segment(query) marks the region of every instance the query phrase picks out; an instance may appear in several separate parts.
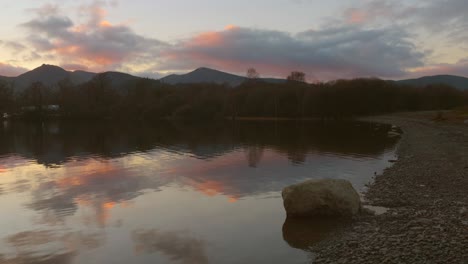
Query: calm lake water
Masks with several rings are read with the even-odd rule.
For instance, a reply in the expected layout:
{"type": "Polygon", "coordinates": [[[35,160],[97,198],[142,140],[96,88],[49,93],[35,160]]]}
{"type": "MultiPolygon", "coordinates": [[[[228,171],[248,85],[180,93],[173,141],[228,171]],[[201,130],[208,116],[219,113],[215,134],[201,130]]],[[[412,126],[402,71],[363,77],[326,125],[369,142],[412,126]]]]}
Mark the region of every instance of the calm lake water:
{"type": "Polygon", "coordinates": [[[358,122],[336,123],[298,122],[244,122],[201,125],[163,123],[154,125],[56,122],[42,123],[14,123],[2,122],[0,126],[0,263],[52,263],[56,264],[87,263],[194,263],[309,263],[313,258],[313,244],[324,236],[329,226],[318,223],[287,221],[281,199],[281,188],[312,178],[341,178],[349,180],[361,191],[374,174],[389,166],[388,160],[394,158],[397,139],[387,136],[390,126],[358,122]]]}

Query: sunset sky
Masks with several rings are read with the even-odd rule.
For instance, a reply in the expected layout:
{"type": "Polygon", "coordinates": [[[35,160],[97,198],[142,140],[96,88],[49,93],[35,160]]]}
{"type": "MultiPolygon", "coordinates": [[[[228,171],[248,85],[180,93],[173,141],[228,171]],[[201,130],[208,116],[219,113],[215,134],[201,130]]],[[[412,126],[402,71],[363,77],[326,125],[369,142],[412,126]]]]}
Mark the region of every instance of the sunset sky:
{"type": "Polygon", "coordinates": [[[208,0],[189,1],[135,0],[112,0],[104,1],[82,0],[22,0],[18,1],[0,0],[0,75],[15,76],[45,63],[57,65],[69,70],[85,70],[97,72],[112,70],[127,72],[140,76],[157,78],[172,73],[186,72],[202,66],[244,75],[247,68],[255,67],[262,76],[284,77],[292,70],[304,71],[310,80],[328,80],[337,78],[374,77],[393,79],[439,74],[468,75],[468,0],[462,0],[277,0],[242,0],[230,1],[208,0]]]}

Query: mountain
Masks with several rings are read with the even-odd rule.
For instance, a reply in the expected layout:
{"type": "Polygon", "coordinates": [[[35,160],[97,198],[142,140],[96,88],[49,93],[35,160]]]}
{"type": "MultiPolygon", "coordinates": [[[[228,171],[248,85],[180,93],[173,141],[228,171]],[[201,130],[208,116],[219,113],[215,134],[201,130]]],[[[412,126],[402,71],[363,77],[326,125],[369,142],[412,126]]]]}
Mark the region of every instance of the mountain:
{"type": "MultiPolygon", "coordinates": [[[[84,83],[92,79],[97,73],[82,71],[68,71],[57,66],[44,64],[39,67],[16,77],[10,77],[0,76],[0,81],[6,81],[12,84],[16,92],[20,92],[29,87],[34,82],[39,81],[51,88],[57,87],[58,82],[66,78],[70,79],[72,83],[76,85],[84,83]]],[[[246,77],[236,75],[208,68],[202,67],[186,74],[173,74],[160,79],[161,82],[171,84],[208,83],[212,83],[221,84],[225,83],[232,87],[239,85],[246,80],[246,77]]],[[[446,84],[462,90],[468,90],[468,78],[450,75],[436,75],[423,77],[416,79],[411,79],[396,81],[397,83],[418,86],[422,86],[432,84],[446,84]]],[[[116,89],[123,91],[130,82],[139,80],[141,78],[126,73],[116,72],[105,72],[116,89]]],[[[267,78],[261,78],[259,79],[269,83],[282,83],[287,81],[283,79],[267,78]]]]}
{"type": "Polygon", "coordinates": [[[70,80],[73,82],[71,83],[78,84],[83,83],[92,79],[96,74],[91,72],[82,71],[76,70],[78,71],[69,72],[70,74],[70,80]]]}
{"type": "MultiPolygon", "coordinates": [[[[60,67],[52,65],[43,64],[43,65],[30,71],[15,77],[6,77],[0,76],[0,80],[4,80],[13,84],[15,92],[20,92],[26,89],[34,82],[42,82],[45,86],[53,88],[57,86],[58,82],[64,79],[69,78],[73,84],[78,85],[91,80],[97,73],[82,71],[67,71],[60,67]]],[[[128,81],[135,80],[141,78],[129,74],[117,72],[105,72],[111,81],[113,86],[117,89],[123,88],[128,81]]]]}
{"type": "MultiPolygon", "coordinates": [[[[212,83],[221,84],[226,83],[233,87],[238,85],[245,81],[247,77],[244,77],[224,72],[208,68],[202,67],[186,74],[173,74],[160,79],[161,82],[171,84],[177,84],[200,83],[212,83]]],[[[268,78],[261,78],[261,80],[272,83],[281,83],[286,81],[282,79],[268,78]]]]}
{"type": "Polygon", "coordinates": [[[60,67],[52,65],[43,64],[43,65],[39,67],[15,77],[11,77],[8,81],[12,82],[16,92],[20,92],[24,90],[29,87],[32,83],[37,82],[42,82],[45,86],[50,87],[56,87],[59,81],[68,78],[75,84],[83,83],[90,80],[94,77],[95,73],[91,73],[82,71],[67,71],[60,67]]]}
{"type": "Polygon", "coordinates": [[[22,91],[28,87],[34,82],[41,82],[47,86],[52,86],[56,84],[60,81],[68,77],[70,73],[63,69],[57,66],[43,64],[43,65],[31,71],[22,74],[14,78],[14,87],[16,91],[22,91]]]}
{"type": "Polygon", "coordinates": [[[416,79],[410,79],[397,81],[397,83],[404,84],[406,84],[416,86],[423,86],[433,84],[444,84],[449,85],[461,90],[468,90],[468,78],[458,76],[448,75],[437,75],[435,76],[429,76],[423,77],[416,79]]]}
{"type": "Polygon", "coordinates": [[[121,93],[126,93],[127,91],[127,87],[133,87],[134,83],[131,82],[137,80],[142,79],[141,77],[137,77],[126,73],[116,72],[106,72],[107,77],[111,80],[111,83],[112,87],[121,93]]]}
{"type": "Polygon", "coordinates": [[[246,78],[239,76],[212,69],[202,67],[195,70],[186,74],[176,75],[178,74],[173,74],[160,79],[162,83],[176,84],[199,83],[215,83],[220,84],[227,83],[232,86],[236,86],[242,83],[246,78]]]}

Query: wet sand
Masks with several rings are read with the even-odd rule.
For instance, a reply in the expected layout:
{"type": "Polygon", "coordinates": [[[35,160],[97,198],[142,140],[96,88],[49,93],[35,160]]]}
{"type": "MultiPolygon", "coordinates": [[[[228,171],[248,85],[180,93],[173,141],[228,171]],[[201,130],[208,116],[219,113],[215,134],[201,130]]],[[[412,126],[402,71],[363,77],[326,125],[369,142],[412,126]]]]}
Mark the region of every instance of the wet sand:
{"type": "Polygon", "coordinates": [[[406,113],[368,118],[366,120],[393,124],[401,128],[403,133],[397,153],[399,158],[392,167],[386,169],[382,175],[378,175],[365,194],[366,204],[374,206],[382,206],[390,209],[382,215],[360,215],[354,223],[314,247],[315,257],[314,263],[468,263],[468,125],[445,122],[435,122],[427,118],[431,113],[406,113]]]}

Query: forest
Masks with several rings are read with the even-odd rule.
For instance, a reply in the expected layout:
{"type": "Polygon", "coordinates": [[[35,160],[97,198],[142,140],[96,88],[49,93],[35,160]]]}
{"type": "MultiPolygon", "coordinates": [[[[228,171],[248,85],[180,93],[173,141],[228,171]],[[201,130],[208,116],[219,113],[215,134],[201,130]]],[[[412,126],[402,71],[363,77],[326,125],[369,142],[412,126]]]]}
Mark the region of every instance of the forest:
{"type": "Polygon", "coordinates": [[[205,83],[172,85],[151,79],[139,78],[115,87],[107,74],[98,74],[90,81],[76,86],[68,79],[61,80],[56,86],[48,87],[39,82],[32,83],[28,88],[21,92],[16,92],[7,82],[0,82],[0,113],[8,113],[11,117],[36,119],[51,118],[156,120],[161,119],[182,119],[205,120],[246,118],[331,119],[341,119],[359,116],[405,111],[438,110],[449,109],[468,104],[468,90],[463,91],[441,84],[417,87],[400,84],[375,78],[363,78],[315,83],[305,83],[304,73],[292,72],[285,83],[271,83],[260,80],[257,75],[253,74],[237,87],[231,87],[226,84],[205,83]]]}

